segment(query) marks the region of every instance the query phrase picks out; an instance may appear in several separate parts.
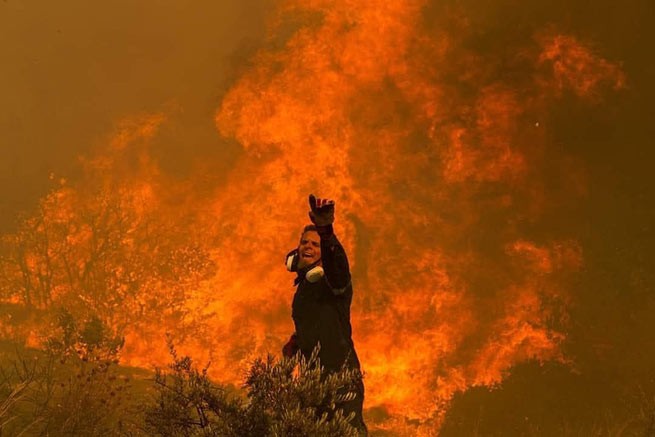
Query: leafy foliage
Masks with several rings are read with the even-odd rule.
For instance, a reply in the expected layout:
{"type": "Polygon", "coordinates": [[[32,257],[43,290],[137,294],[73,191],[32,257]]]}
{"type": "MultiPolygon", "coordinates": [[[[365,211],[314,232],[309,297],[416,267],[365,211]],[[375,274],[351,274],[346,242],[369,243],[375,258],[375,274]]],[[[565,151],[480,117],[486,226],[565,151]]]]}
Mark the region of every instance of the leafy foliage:
{"type": "Polygon", "coordinates": [[[338,407],[338,403],[353,399],[355,393],[351,390],[360,376],[358,371],[343,368],[340,372],[329,374],[323,372],[318,359],[318,347],[308,361],[299,354],[291,358],[283,358],[277,362],[270,354],[265,360],[257,358],[250,369],[245,381],[246,400],[226,388],[213,384],[207,377],[207,367],[199,371],[193,368],[191,358],[178,356],[171,345],[171,351],[174,361],[170,368],[170,375],[158,371],[155,381],[159,388],[158,400],[146,413],[147,431],[152,434],[163,436],[331,436],[357,436],[358,434],[338,407]]]}
{"type": "Polygon", "coordinates": [[[109,180],[104,184],[90,177],[80,186],[70,187],[65,184],[55,188],[40,201],[38,208],[19,222],[15,233],[0,236],[0,301],[21,303],[28,308],[47,311],[65,306],[75,317],[86,318],[95,315],[110,326],[122,331],[127,326],[137,329],[143,325],[159,325],[162,320],[179,327],[185,326],[188,309],[185,305],[188,290],[194,290],[202,280],[213,275],[216,267],[210,257],[206,243],[187,228],[182,229],[160,209],[157,202],[144,200],[144,188],[134,182],[109,180]]]}
{"type": "Polygon", "coordinates": [[[139,417],[131,396],[132,384],[131,379],[120,372],[117,357],[123,342],[96,317],[81,321],[76,320],[66,311],[60,311],[56,333],[46,341],[45,352],[30,350],[16,351],[15,357],[0,369],[1,380],[0,391],[1,396],[0,429],[13,436],[22,433],[30,435],[121,435],[138,433],[139,425],[134,419],[139,417]]]}
{"type": "Polygon", "coordinates": [[[192,360],[188,357],[178,357],[175,350],[171,345],[170,350],[174,361],[169,367],[172,373],[166,374],[158,370],[155,377],[155,383],[158,387],[158,401],[146,411],[145,421],[147,430],[153,434],[167,436],[219,435],[224,436],[254,435],[252,421],[237,397],[229,395],[225,388],[212,384],[207,377],[207,367],[199,371],[192,366],[192,360]]]}

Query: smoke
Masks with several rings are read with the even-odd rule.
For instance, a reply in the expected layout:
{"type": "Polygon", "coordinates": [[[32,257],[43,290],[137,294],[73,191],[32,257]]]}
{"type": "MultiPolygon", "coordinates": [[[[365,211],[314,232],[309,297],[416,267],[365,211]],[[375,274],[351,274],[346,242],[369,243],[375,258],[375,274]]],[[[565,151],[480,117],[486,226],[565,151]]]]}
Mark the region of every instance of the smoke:
{"type": "Polygon", "coordinates": [[[121,1],[103,5],[71,0],[63,4],[8,1],[0,4],[0,51],[3,55],[3,68],[0,74],[0,92],[4,99],[0,112],[0,124],[3,134],[0,140],[0,227],[6,230],[14,228],[16,211],[29,210],[49,189],[49,173],[71,176],[78,174],[77,155],[94,153],[105,141],[119,120],[146,112],[159,112],[165,107],[177,109],[177,113],[162,132],[158,144],[157,158],[164,162],[166,170],[183,176],[189,172],[200,155],[210,155],[216,163],[239,152],[235,146],[221,141],[210,121],[217,101],[261,40],[264,16],[270,8],[265,1],[199,2],[193,7],[161,4],[150,1],[135,2],[121,1]]]}
{"type": "MultiPolygon", "coordinates": [[[[341,233],[357,262],[354,332],[366,368],[369,406],[382,406],[391,416],[438,422],[451,395],[473,385],[497,385],[515,364],[529,359],[566,361],[559,347],[565,337],[566,311],[571,295],[565,279],[583,265],[583,251],[577,239],[548,231],[541,219],[560,201],[546,187],[550,106],[567,94],[595,104],[607,89],[621,90],[626,84],[620,68],[596,55],[573,35],[561,34],[554,28],[531,32],[497,52],[478,45],[483,36],[458,8],[444,8],[436,18],[425,15],[425,3],[407,1],[387,5],[314,2],[308,5],[286,2],[281,13],[318,15],[320,19],[299,28],[282,49],[260,51],[251,70],[227,93],[216,118],[220,131],[244,144],[243,170],[237,173],[217,202],[233,205],[241,195],[248,213],[231,226],[257,230],[263,241],[282,237],[288,211],[268,204],[291,205],[311,189],[334,194],[340,203],[341,233]],[[248,204],[266,186],[266,222],[256,215],[262,203],[248,204]]],[[[584,178],[573,178],[579,185],[565,195],[574,199],[585,196],[584,178]]],[[[253,251],[237,231],[233,239],[253,251]]],[[[553,177],[570,180],[570,173],[560,172],[553,177]]],[[[565,152],[554,157],[567,163],[565,152]]]]}
{"type": "MultiPolygon", "coordinates": [[[[293,328],[290,318],[291,282],[280,260],[297,242],[298,233],[307,220],[306,194],[333,197],[337,203],[337,232],[351,258],[355,295],[352,311],[355,343],[366,374],[366,404],[372,428],[410,434],[438,429],[454,395],[478,386],[497,387],[517,365],[528,361],[572,363],[564,348],[578,291],[573,287],[588,264],[588,241],[564,211],[588,201],[592,175],[572,142],[562,145],[560,128],[565,109],[592,114],[631,85],[620,64],[597,48],[577,20],[578,7],[570,9],[571,22],[558,22],[554,11],[525,6],[408,1],[388,2],[310,1],[284,1],[267,17],[265,38],[238,51],[233,72],[217,71],[217,41],[237,44],[239,33],[222,39],[200,25],[221,15],[155,9],[157,27],[134,36],[134,41],[148,40],[155,51],[135,50],[136,73],[129,75],[116,65],[112,77],[134,77],[123,93],[99,98],[109,104],[108,113],[75,120],[79,138],[92,137],[82,126],[154,106],[164,108],[161,113],[129,117],[117,126],[113,138],[84,156],[77,178],[62,184],[41,200],[41,210],[6,238],[22,240],[28,252],[15,255],[38,273],[53,257],[62,260],[47,299],[101,314],[126,333],[124,363],[147,366],[166,362],[165,334],[172,335],[185,353],[212,360],[211,374],[222,381],[239,382],[244,365],[255,356],[278,351],[293,328]],[[180,13],[189,18],[182,39],[170,41],[172,18],[180,13]],[[47,230],[58,238],[49,250],[25,237],[47,230]],[[68,265],[77,266],[77,280],[58,276],[68,265]],[[207,43],[192,53],[184,53],[193,40],[207,43]],[[98,254],[93,235],[108,243],[98,254]],[[216,109],[215,128],[207,120],[216,109]]],[[[82,149],[69,150],[60,159],[67,162],[82,149]]],[[[20,278],[20,271],[8,269],[5,278],[20,278]]]]}

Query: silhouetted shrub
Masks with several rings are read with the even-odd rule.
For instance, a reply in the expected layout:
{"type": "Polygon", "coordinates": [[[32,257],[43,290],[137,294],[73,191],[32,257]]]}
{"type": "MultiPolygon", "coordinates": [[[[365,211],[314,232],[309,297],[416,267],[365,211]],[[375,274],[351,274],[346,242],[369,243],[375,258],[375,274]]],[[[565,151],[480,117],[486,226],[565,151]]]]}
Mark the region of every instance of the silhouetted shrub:
{"type": "Polygon", "coordinates": [[[45,351],[23,349],[18,351],[0,367],[2,404],[0,427],[3,435],[17,435],[23,431],[27,435],[101,435],[105,436],[133,434],[138,433],[139,414],[131,392],[132,384],[131,379],[123,374],[117,364],[122,341],[96,317],[85,320],[77,320],[63,309],[58,316],[54,332],[45,342],[45,351]]]}
{"type": "Polygon", "coordinates": [[[199,371],[193,368],[192,361],[187,357],[178,357],[172,345],[171,352],[174,361],[168,374],[158,371],[155,380],[158,390],[158,400],[146,411],[146,428],[149,433],[162,436],[290,436],[356,436],[357,432],[338,407],[339,403],[352,399],[354,395],[353,389],[359,375],[357,371],[346,369],[336,373],[324,374],[317,357],[318,347],[308,361],[299,354],[293,357],[276,360],[270,355],[265,360],[257,359],[252,365],[245,380],[246,398],[230,392],[227,388],[212,383],[207,376],[207,367],[199,371]]]}

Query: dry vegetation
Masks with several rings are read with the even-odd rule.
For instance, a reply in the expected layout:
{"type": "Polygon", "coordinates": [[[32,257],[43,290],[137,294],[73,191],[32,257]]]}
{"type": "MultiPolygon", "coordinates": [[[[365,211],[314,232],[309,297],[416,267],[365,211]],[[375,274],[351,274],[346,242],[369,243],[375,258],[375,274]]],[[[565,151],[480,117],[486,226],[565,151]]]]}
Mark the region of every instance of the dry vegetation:
{"type": "Polygon", "coordinates": [[[308,360],[298,356],[289,359],[275,360],[272,356],[256,360],[249,369],[242,389],[215,384],[207,377],[207,368],[197,369],[189,357],[180,357],[170,343],[172,362],[166,371],[159,370],[153,375],[120,367],[117,360],[122,344],[121,339],[94,317],[80,323],[69,312],[63,311],[59,314],[56,334],[47,339],[44,351],[30,350],[4,344],[0,377],[0,436],[65,436],[153,436],[357,436],[356,432],[338,408],[338,403],[353,396],[349,389],[356,380],[358,374],[347,369],[332,375],[322,375],[316,353],[308,360]]]}

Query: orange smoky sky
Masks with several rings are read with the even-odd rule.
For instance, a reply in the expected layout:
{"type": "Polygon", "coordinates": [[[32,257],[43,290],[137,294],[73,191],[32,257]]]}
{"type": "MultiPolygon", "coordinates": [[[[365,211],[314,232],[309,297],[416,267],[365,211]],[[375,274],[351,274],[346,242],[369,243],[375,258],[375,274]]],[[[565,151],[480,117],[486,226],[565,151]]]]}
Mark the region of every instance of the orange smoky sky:
{"type": "MultiPolygon", "coordinates": [[[[184,352],[211,363],[210,374],[219,381],[238,384],[249,361],[267,353],[277,354],[293,328],[290,317],[292,281],[281,262],[307,220],[306,196],[311,192],[337,199],[337,232],[350,256],[355,294],[352,310],[353,336],[366,377],[366,417],[373,431],[404,435],[470,432],[457,420],[482,405],[494,414],[477,417],[490,430],[512,421],[499,405],[525,416],[548,406],[554,390],[568,393],[560,409],[573,416],[585,403],[602,412],[633,389],[654,390],[653,268],[652,129],[653,61],[646,56],[653,12],[647,1],[612,4],[513,2],[359,1],[203,2],[190,6],[137,2],[99,6],[73,2],[49,6],[8,0],[0,4],[3,103],[0,109],[3,253],[2,299],[44,310],[63,305],[82,315],[96,314],[124,335],[123,364],[148,367],[167,363],[166,336],[172,337],[184,352]],[[606,392],[589,394],[588,386],[606,385],[606,392]]],[[[4,326],[4,333],[33,343],[47,326],[4,326]]]]}

